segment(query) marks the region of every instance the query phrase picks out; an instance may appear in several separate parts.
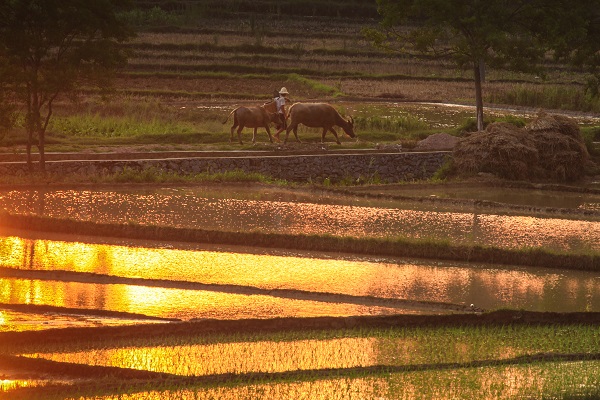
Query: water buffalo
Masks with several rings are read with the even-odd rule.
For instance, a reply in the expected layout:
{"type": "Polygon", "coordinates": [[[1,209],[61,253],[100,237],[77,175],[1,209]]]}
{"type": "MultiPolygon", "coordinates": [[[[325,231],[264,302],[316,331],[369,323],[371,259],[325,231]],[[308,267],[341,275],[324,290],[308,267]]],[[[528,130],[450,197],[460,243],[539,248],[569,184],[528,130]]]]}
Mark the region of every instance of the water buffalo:
{"type": "Polygon", "coordinates": [[[268,112],[266,105],[262,106],[246,107],[242,106],[235,109],[231,112],[223,123],[224,125],[233,113],[234,119],[234,123],[231,129],[230,142],[233,141],[234,130],[237,126],[237,133],[240,144],[243,144],[241,137],[241,132],[244,127],[253,128],[253,132],[252,143],[255,143],[256,139],[257,128],[264,127],[268,133],[271,144],[273,141],[269,126],[271,122],[275,122],[277,124],[281,123],[280,117],[275,113],[268,112]]]}
{"type": "Polygon", "coordinates": [[[324,103],[294,103],[289,110],[289,115],[291,121],[287,128],[284,143],[287,142],[290,131],[293,130],[296,139],[299,143],[297,132],[298,124],[303,124],[309,127],[318,127],[323,129],[321,142],[324,142],[324,138],[327,131],[331,131],[335,136],[337,144],[341,144],[338,137],[337,133],[332,127],[336,125],[342,128],[347,135],[352,138],[356,137],[353,126],[354,122],[351,116],[347,121],[331,105],[324,103]]]}

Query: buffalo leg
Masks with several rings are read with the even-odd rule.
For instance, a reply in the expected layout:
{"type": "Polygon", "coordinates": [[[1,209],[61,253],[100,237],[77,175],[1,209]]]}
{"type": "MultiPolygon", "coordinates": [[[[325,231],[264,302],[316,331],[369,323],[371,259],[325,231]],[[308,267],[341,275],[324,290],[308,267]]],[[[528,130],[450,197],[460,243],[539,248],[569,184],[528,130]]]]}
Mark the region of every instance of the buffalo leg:
{"type": "MultiPolygon", "coordinates": [[[[334,134],[336,141],[338,145],[341,145],[341,143],[338,137],[337,133],[333,128],[329,128],[330,131],[334,134]]],[[[325,133],[325,132],[324,130],[323,137],[324,139],[325,133]]]]}
{"type": "Polygon", "coordinates": [[[257,128],[256,127],[254,128],[253,129],[252,143],[254,144],[256,141],[257,128]]]}
{"type": "Polygon", "coordinates": [[[301,141],[298,137],[297,131],[298,129],[298,125],[296,125],[293,130],[295,137],[297,141],[297,142],[301,143],[301,141]]]}
{"type": "Polygon", "coordinates": [[[286,135],[284,141],[284,143],[287,143],[290,131],[296,126],[290,125],[286,128],[286,135]]]}
{"type": "Polygon", "coordinates": [[[269,125],[265,125],[265,128],[269,137],[270,142],[273,143],[273,138],[270,131],[269,125]]]}
{"type": "Polygon", "coordinates": [[[241,132],[243,129],[243,125],[240,125],[237,131],[237,133],[240,145],[241,144],[243,144],[241,137],[241,132]]]}
{"type": "Polygon", "coordinates": [[[233,142],[234,132],[234,131],[237,126],[237,124],[234,124],[231,128],[230,140],[228,141],[231,143],[233,142]]]}

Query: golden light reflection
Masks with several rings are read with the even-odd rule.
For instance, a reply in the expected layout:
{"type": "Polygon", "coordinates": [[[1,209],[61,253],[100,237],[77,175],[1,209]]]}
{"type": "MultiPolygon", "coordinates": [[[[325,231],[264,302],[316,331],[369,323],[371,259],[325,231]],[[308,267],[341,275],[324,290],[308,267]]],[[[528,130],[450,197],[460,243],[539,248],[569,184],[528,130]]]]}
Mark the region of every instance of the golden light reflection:
{"type": "MultiPolygon", "coordinates": [[[[545,311],[571,311],[600,310],[600,284],[594,274],[580,271],[552,271],[540,269],[495,269],[465,265],[368,259],[351,260],[335,258],[314,258],[314,254],[260,254],[202,250],[190,250],[136,247],[118,245],[25,239],[12,236],[0,238],[0,254],[4,255],[2,267],[19,269],[25,272],[29,270],[58,270],[124,277],[228,285],[227,291],[241,295],[248,286],[267,290],[292,289],[318,293],[332,293],[359,296],[469,304],[473,303],[482,308],[514,307],[545,311]]],[[[139,286],[132,286],[126,290],[107,290],[101,285],[91,285],[83,289],[47,285],[43,290],[51,290],[56,302],[102,308],[108,303],[126,308],[156,308],[165,302],[157,291],[139,286]],[[63,300],[67,289],[71,299],[76,292],[79,300],[63,300]],[[118,300],[109,298],[117,293],[122,297],[118,300]],[[147,307],[140,304],[142,298],[147,307]]],[[[29,304],[40,304],[41,291],[39,284],[23,282],[3,290],[4,301],[17,300],[29,304]]],[[[216,303],[215,294],[205,293],[203,299],[216,303]]],[[[107,277],[100,283],[111,283],[111,278],[107,277]]]]}
{"type": "Polygon", "coordinates": [[[288,317],[369,315],[398,313],[398,309],[350,304],[327,303],[305,300],[297,300],[259,295],[245,295],[193,290],[186,290],[114,284],[91,284],[70,282],[10,279],[0,279],[0,303],[47,305],[59,307],[76,308],[125,312],[155,317],[188,320],[195,318],[212,318],[227,319],[288,317]]]}
{"type": "Polygon", "coordinates": [[[30,387],[34,387],[47,386],[50,382],[48,381],[31,379],[33,380],[15,379],[0,379],[0,393],[5,392],[9,392],[16,389],[26,388],[30,387]]]}
{"type": "Polygon", "coordinates": [[[91,365],[111,366],[189,376],[196,376],[231,373],[264,372],[277,372],[332,368],[348,368],[374,365],[379,361],[376,338],[346,338],[330,340],[304,340],[288,342],[258,342],[224,343],[205,345],[169,347],[126,348],[103,350],[95,350],[91,352],[34,354],[29,357],[38,357],[55,361],[91,365]]]}

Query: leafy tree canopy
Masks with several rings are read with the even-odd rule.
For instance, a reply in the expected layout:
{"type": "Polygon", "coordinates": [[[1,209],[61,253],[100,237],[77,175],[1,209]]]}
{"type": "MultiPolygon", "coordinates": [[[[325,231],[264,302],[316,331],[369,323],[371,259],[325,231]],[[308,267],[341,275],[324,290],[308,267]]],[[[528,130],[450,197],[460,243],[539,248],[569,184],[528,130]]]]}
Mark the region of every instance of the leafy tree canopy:
{"type": "Polygon", "coordinates": [[[71,94],[80,84],[93,82],[103,86],[108,83],[109,73],[127,60],[119,44],[133,34],[128,27],[117,18],[117,11],[127,2],[116,0],[0,0],[0,59],[3,64],[1,82],[12,85],[15,101],[25,106],[28,137],[28,157],[34,139],[38,140],[37,144],[41,155],[41,169],[45,170],[43,153],[46,127],[51,116],[53,102],[59,94],[71,94]]]}
{"type": "Polygon", "coordinates": [[[583,0],[575,2],[568,0],[377,0],[381,19],[380,29],[365,31],[366,35],[378,46],[411,54],[426,54],[453,59],[458,66],[472,69],[474,73],[478,128],[483,127],[483,108],[481,88],[483,66],[489,66],[527,72],[542,72],[543,62],[549,54],[570,59],[577,54],[583,61],[598,51],[598,42],[592,28],[592,17],[600,8],[600,0],[583,0]]]}

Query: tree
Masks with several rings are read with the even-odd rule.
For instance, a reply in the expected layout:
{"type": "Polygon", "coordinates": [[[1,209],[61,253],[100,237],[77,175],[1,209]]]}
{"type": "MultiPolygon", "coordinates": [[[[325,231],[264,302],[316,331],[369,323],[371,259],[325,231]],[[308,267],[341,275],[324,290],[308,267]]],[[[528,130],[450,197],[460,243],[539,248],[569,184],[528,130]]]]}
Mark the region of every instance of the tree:
{"type": "Polygon", "coordinates": [[[52,115],[54,103],[59,96],[73,94],[83,84],[95,84],[101,87],[107,87],[112,70],[125,63],[126,59],[120,44],[133,34],[128,27],[117,18],[117,10],[125,1],[113,0],[0,0],[0,59],[7,68],[0,70],[0,81],[12,83],[14,100],[25,108],[25,130],[27,134],[27,162],[32,172],[31,149],[37,138],[37,145],[40,155],[40,170],[45,173],[45,134],[52,115]]]}
{"type": "Polygon", "coordinates": [[[555,52],[555,58],[562,61],[569,63],[575,67],[582,68],[591,74],[586,89],[591,96],[596,98],[600,97],[600,0],[579,0],[574,7],[570,7],[569,23],[566,27],[566,32],[560,32],[554,36],[555,40],[552,46],[555,52]]]}
{"type": "MultiPolygon", "coordinates": [[[[561,43],[567,43],[578,34],[581,11],[579,5],[589,1],[573,2],[566,0],[377,0],[382,21],[379,29],[366,30],[367,36],[378,46],[411,54],[425,54],[452,59],[459,67],[472,69],[474,79],[477,125],[478,129],[483,129],[482,71],[488,66],[526,72],[539,72],[546,56],[561,43]]],[[[588,0],[593,4],[598,0],[588,0]]]]}

